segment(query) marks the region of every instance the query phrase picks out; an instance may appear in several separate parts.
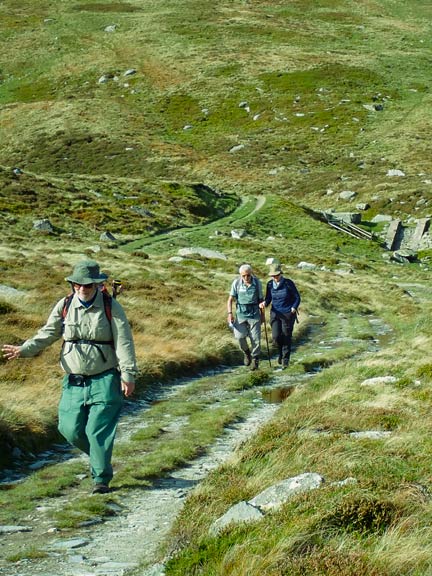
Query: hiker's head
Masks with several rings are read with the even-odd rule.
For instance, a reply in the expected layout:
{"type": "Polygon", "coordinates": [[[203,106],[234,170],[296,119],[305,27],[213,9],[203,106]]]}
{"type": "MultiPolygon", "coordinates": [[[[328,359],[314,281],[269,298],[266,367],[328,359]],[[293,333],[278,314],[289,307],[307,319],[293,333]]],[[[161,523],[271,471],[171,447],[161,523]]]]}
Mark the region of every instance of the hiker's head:
{"type": "Polygon", "coordinates": [[[281,267],[280,264],[271,264],[269,268],[269,276],[273,277],[274,278],[278,278],[282,273],[281,267]]]}
{"type": "Polygon", "coordinates": [[[245,279],[250,278],[252,275],[252,267],[248,264],[244,264],[240,266],[239,271],[240,276],[245,279]]]}
{"type": "Polygon", "coordinates": [[[86,301],[93,298],[99,284],[107,280],[108,276],[100,271],[98,263],[92,260],[85,260],[76,264],[72,273],[72,274],[65,279],[71,283],[75,292],[77,292],[80,299],[86,301]]]}

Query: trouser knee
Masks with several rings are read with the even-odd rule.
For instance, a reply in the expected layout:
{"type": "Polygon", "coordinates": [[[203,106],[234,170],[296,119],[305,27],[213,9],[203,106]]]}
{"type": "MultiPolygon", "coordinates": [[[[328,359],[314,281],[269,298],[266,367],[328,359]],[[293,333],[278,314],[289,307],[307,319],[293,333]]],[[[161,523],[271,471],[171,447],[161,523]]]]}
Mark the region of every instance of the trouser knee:
{"type": "Polygon", "coordinates": [[[66,422],[59,422],[58,429],[62,435],[69,443],[83,451],[87,453],[89,452],[89,443],[85,431],[78,428],[66,422]]]}

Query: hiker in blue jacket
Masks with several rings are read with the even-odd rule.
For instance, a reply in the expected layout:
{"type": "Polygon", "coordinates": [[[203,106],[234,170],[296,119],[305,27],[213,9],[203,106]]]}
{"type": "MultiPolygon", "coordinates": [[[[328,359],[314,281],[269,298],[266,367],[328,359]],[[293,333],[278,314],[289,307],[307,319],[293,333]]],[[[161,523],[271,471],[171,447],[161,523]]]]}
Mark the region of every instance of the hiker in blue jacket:
{"type": "Polygon", "coordinates": [[[235,338],[238,340],[239,346],[244,354],[244,364],[251,367],[252,370],[256,370],[259,366],[262,313],[261,314],[260,305],[263,301],[262,285],[259,279],[253,275],[251,266],[248,264],[243,264],[239,269],[239,277],[233,281],[227,303],[228,321],[229,325],[232,326],[235,338]],[[233,308],[234,301],[236,305],[236,317],[234,321],[233,308]],[[249,348],[248,339],[250,340],[250,346],[249,348]]]}
{"type": "Polygon", "coordinates": [[[266,293],[264,302],[259,306],[263,309],[271,304],[270,321],[273,341],[278,348],[278,363],[281,364],[283,369],[287,368],[290,360],[292,336],[294,325],[301,299],[298,291],[293,281],[284,277],[280,265],[275,263],[270,266],[269,273],[271,277],[266,286],[266,293]]]}

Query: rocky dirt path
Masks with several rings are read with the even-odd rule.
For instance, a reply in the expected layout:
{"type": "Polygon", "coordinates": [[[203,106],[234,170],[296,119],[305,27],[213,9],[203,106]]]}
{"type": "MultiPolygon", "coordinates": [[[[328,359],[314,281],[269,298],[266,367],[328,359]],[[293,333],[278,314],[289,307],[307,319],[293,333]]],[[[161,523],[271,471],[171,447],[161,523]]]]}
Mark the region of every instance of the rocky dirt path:
{"type": "MultiPolygon", "coordinates": [[[[164,573],[159,553],[160,547],[180,510],[187,495],[210,471],[232,456],[237,446],[256,433],[259,427],[270,419],[279,405],[258,401],[255,409],[246,420],[227,429],[225,434],[217,441],[207,454],[195,460],[188,466],[173,472],[169,477],[158,480],[152,488],[141,488],[129,490],[123,494],[116,494],[117,504],[113,504],[114,516],[108,520],[85,527],[73,532],[73,538],[66,532],[56,532],[49,514],[53,508],[59,509],[73,499],[83,496],[81,490],[63,497],[41,502],[29,521],[30,533],[2,534],[0,573],[5,576],[102,576],[123,576],[134,571],[139,563],[144,563],[150,567],[145,571],[140,571],[140,576],[158,576],[164,573]],[[17,538],[47,552],[47,558],[21,560],[15,563],[6,562],[8,543],[16,545],[17,538]]],[[[145,421],[134,414],[122,421],[119,430],[118,443],[126,442],[132,430],[136,430],[145,421]]]]}

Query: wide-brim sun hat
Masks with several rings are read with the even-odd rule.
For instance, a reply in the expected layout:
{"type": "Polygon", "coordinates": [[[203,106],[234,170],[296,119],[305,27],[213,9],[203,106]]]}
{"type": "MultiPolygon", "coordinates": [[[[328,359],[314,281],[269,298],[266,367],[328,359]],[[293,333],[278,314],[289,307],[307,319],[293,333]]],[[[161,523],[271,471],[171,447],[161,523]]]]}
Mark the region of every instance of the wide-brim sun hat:
{"type": "Polygon", "coordinates": [[[269,271],[268,275],[271,276],[276,276],[282,273],[281,267],[280,264],[272,264],[269,269],[269,271]]]}
{"type": "Polygon", "coordinates": [[[86,260],[77,263],[74,268],[72,274],[64,280],[74,283],[81,284],[85,284],[98,283],[103,282],[108,279],[108,275],[104,273],[100,272],[99,264],[95,261],[91,260],[86,260]]]}

